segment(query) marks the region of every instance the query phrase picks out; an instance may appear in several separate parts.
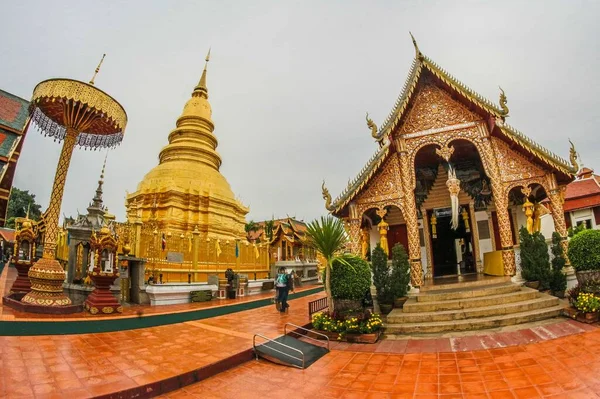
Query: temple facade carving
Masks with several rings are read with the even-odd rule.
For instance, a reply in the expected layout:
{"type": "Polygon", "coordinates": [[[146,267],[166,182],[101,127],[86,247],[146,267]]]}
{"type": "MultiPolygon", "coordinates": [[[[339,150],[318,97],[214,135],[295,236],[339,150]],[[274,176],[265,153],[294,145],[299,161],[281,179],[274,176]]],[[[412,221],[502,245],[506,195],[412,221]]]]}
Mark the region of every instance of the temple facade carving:
{"type": "Polygon", "coordinates": [[[548,151],[505,122],[508,111],[506,96],[501,89],[499,106],[492,103],[465,86],[420,52],[419,48],[405,86],[388,118],[383,122],[377,133],[371,132],[375,140],[389,138],[345,190],[333,201],[327,191],[327,209],[334,215],[344,220],[350,237],[350,249],[357,255],[365,256],[367,241],[370,249],[382,242],[390,249],[399,242],[406,247],[411,267],[411,285],[420,287],[425,279],[468,273],[483,273],[512,276],[518,272],[515,256],[519,226],[525,225],[539,231],[545,216],[548,224],[566,238],[566,230],[561,198],[564,186],[573,180],[574,169],[570,163],[548,151]],[[541,212],[545,204],[549,204],[550,212],[541,212]],[[487,256],[495,251],[498,256],[487,256]]]}

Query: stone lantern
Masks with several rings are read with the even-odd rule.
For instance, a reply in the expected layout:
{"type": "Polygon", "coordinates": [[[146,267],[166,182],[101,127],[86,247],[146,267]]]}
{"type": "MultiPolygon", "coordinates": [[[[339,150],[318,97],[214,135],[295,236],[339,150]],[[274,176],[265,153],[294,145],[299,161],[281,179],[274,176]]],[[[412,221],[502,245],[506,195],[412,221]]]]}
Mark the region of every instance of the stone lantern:
{"type": "Polygon", "coordinates": [[[34,229],[33,222],[27,217],[21,220],[21,222],[19,227],[19,220],[17,220],[17,230],[15,234],[15,242],[14,247],[13,262],[17,270],[18,274],[17,278],[13,284],[10,291],[14,293],[23,293],[23,295],[31,291],[31,283],[28,274],[29,269],[34,263],[36,233],[34,229]]]}
{"type": "Polygon", "coordinates": [[[90,268],[89,275],[94,284],[95,288],[93,292],[89,295],[84,304],[85,309],[94,314],[109,314],[122,312],[122,306],[109,289],[119,275],[119,270],[117,264],[117,247],[118,243],[111,230],[105,224],[98,233],[93,232],[90,241],[90,268]]]}

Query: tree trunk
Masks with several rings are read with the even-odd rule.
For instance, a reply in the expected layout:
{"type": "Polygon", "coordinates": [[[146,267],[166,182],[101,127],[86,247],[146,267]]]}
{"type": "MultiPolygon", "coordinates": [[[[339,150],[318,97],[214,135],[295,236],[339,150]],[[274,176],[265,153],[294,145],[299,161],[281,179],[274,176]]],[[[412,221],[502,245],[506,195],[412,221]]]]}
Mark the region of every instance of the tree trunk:
{"type": "Polygon", "coordinates": [[[325,285],[326,295],[327,293],[329,311],[332,315],[334,311],[334,304],[331,292],[330,279],[331,270],[331,265],[327,264],[326,270],[325,285]]]}

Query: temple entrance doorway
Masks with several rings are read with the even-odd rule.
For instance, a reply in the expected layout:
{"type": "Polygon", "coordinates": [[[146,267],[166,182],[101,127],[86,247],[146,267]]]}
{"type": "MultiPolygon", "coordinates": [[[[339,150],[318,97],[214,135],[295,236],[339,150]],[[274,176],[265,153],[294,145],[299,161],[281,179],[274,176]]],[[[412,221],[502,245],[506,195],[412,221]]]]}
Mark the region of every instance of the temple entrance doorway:
{"type": "Polygon", "coordinates": [[[437,219],[437,233],[435,238],[431,236],[433,260],[433,278],[439,277],[454,276],[460,274],[476,273],[476,268],[473,253],[472,235],[470,229],[467,229],[466,224],[462,220],[456,230],[452,229],[451,224],[451,208],[434,209],[428,212],[430,220],[434,213],[437,219]]]}

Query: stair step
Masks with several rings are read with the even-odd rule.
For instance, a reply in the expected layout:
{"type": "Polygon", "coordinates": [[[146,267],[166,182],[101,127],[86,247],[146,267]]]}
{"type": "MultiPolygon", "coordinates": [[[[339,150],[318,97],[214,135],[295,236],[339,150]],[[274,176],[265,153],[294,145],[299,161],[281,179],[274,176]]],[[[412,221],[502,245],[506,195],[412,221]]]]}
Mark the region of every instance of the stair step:
{"type": "Polygon", "coordinates": [[[385,324],[385,334],[421,334],[436,333],[454,331],[461,331],[486,329],[518,324],[536,321],[555,317],[559,316],[564,308],[564,305],[559,304],[551,307],[523,312],[509,314],[505,315],[485,317],[473,319],[418,323],[385,324]]]}
{"type": "MultiPolygon", "coordinates": [[[[498,284],[504,282],[511,282],[511,276],[495,276],[497,277],[487,276],[470,281],[468,276],[458,278],[459,281],[449,281],[444,284],[444,278],[435,279],[432,285],[427,284],[420,287],[420,291],[429,293],[451,289],[472,289],[476,287],[480,287],[498,284]]],[[[455,280],[457,278],[451,278],[451,280],[455,280]]]]}
{"type": "Polygon", "coordinates": [[[433,292],[429,291],[416,295],[415,297],[418,302],[435,302],[449,300],[472,298],[490,295],[494,295],[513,292],[520,290],[520,286],[512,283],[500,283],[502,284],[497,284],[478,287],[474,287],[470,290],[466,290],[463,288],[458,288],[436,291],[433,292]]]}
{"type": "Polygon", "coordinates": [[[530,288],[517,286],[518,290],[513,292],[494,295],[467,298],[463,299],[449,300],[417,302],[414,298],[409,298],[403,307],[403,313],[432,312],[436,311],[459,310],[469,308],[483,307],[529,300],[536,298],[540,295],[538,291],[530,288]]]}
{"type": "Polygon", "coordinates": [[[445,311],[438,311],[418,313],[405,313],[398,309],[393,310],[386,318],[387,322],[392,324],[401,323],[421,323],[470,319],[504,315],[518,313],[555,306],[559,303],[558,298],[547,295],[543,295],[533,299],[509,303],[502,303],[489,306],[445,311]]]}

